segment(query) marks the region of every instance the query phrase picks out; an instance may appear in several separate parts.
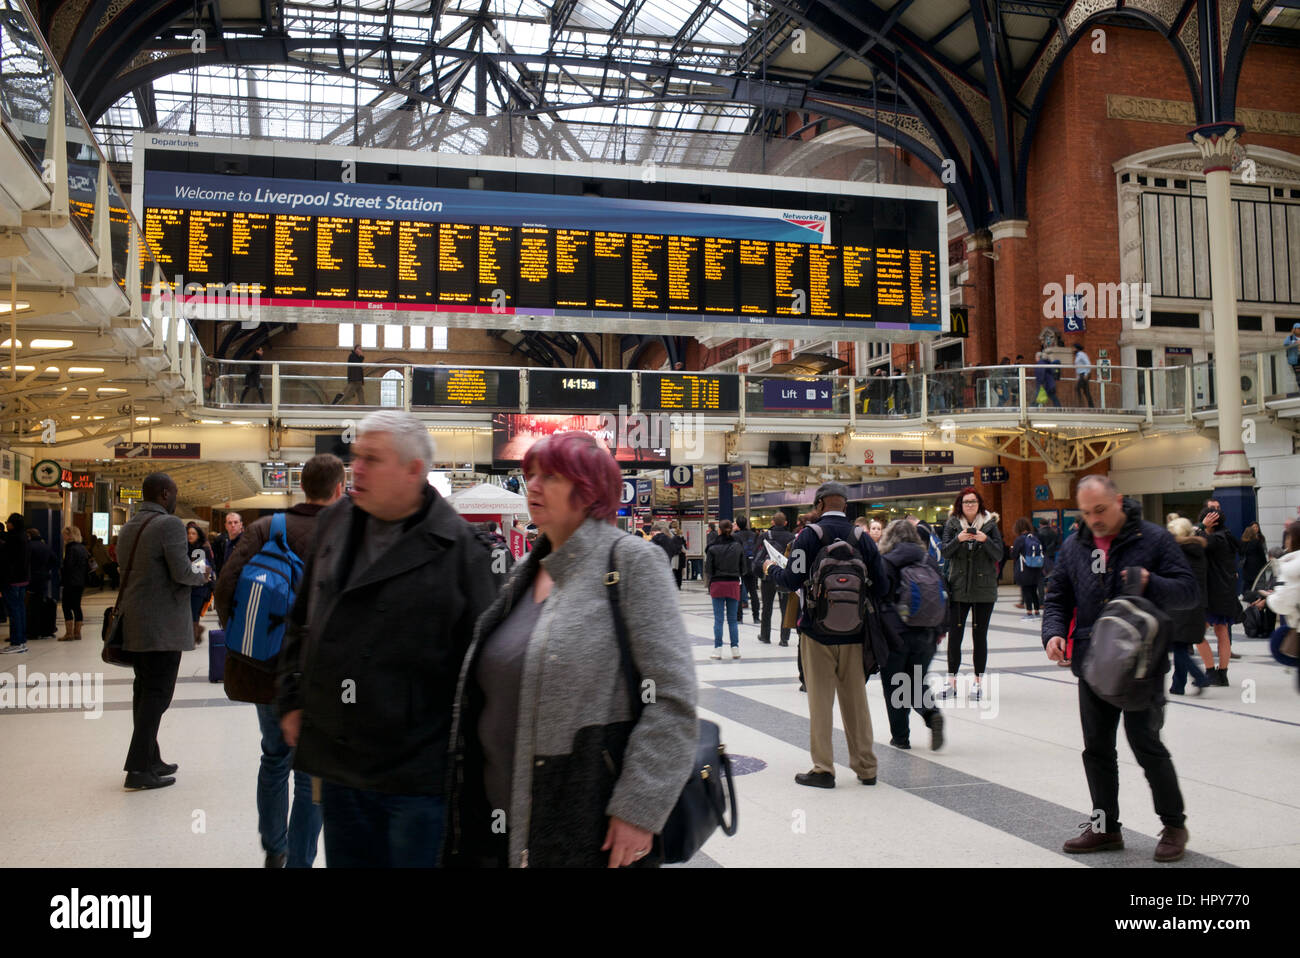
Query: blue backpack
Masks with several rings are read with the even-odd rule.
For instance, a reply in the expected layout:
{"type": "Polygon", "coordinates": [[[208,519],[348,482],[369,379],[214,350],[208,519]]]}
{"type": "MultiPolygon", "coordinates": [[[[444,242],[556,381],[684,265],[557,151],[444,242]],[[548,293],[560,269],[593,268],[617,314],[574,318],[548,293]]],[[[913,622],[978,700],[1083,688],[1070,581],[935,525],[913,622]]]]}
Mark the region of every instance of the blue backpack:
{"type": "Polygon", "coordinates": [[[1041,542],[1034,534],[1030,533],[1026,536],[1025,550],[1021,557],[1022,567],[1033,568],[1042,568],[1044,564],[1044,557],[1041,542]]]}
{"type": "Polygon", "coordinates": [[[910,628],[936,628],[946,621],[948,613],[948,595],[938,566],[927,556],[926,560],[899,568],[899,580],[894,599],[894,609],[903,623],[910,628]]]}
{"type": "Polygon", "coordinates": [[[287,621],[303,573],[304,563],[287,544],[287,524],[284,512],[272,517],[269,538],[260,550],[243,566],[236,588],[226,632],[226,649],[259,661],[271,661],[278,655],[284,639],[287,621]]]}

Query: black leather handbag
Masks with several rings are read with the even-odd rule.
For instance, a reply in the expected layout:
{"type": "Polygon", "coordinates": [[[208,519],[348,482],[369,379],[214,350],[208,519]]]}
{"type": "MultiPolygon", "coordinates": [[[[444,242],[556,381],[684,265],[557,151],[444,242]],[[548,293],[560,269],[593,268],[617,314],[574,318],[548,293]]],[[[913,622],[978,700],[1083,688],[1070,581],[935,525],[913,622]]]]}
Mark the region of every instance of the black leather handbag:
{"type": "MultiPolygon", "coordinates": [[[[730,759],[720,739],[720,729],[714,722],[701,719],[698,723],[698,741],[694,768],[659,838],[663,863],[684,863],[694,856],[718,827],[728,836],[736,834],[738,823],[734,781],[730,759]],[[732,822],[725,822],[725,812],[729,802],[732,822]]],[[[605,579],[619,647],[620,661],[631,704],[634,719],[639,720],[645,704],[638,694],[641,682],[633,659],[625,621],[621,612],[617,588],[620,578],[615,561],[616,541],[610,550],[608,574],[605,579]]]]}

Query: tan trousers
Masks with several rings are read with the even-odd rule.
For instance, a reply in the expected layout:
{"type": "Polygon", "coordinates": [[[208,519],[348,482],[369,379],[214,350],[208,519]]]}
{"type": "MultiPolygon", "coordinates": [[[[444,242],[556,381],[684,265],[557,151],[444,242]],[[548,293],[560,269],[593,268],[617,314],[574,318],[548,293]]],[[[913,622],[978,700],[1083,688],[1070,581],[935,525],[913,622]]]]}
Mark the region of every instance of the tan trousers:
{"type": "Polygon", "coordinates": [[[358,404],[364,405],[365,401],[364,394],[364,383],[360,382],[349,382],[345,390],[342,398],[339,404],[347,404],[354,398],[358,404]]]}
{"type": "Polygon", "coordinates": [[[849,766],[858,777],[870,779],[877,775],[877,761],[873,751],[872,727],[867,699],[862,647],[859,643],[829,646],[801,634],[800,647],[810,714],[810,748],[814,771],[835,774],[832,742],[834,701],[837,695],[849,749],[849,766]]]}

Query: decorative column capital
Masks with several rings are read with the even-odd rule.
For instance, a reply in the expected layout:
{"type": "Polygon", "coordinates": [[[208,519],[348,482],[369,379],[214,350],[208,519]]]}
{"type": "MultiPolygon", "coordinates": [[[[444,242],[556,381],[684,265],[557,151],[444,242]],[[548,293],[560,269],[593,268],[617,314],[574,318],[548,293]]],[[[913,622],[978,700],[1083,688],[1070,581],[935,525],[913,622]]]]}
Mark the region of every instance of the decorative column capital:
{"type": "Polygon", "coordinates": [[[1187,137],[1200,149],[1205,174],[1220,171],[1232,171],[1232,151],[1245,131],[1245,126],[1232,120],[1198,126],[1187,133],[1187,137]]]}
{"type": "Polygon", "coordinates": [[[964,237],[965,251],[968,255],[974,252],[991,249],[992,243],[989,231],[981,229],[969,234],[964,237]]]}
{"type": "Polygon", "coordinates": [[[1027,238],[1028,220],[1005,219],[994,223],[990,227],[991,238],[995,242],[1010,238],[1027,238]]]}

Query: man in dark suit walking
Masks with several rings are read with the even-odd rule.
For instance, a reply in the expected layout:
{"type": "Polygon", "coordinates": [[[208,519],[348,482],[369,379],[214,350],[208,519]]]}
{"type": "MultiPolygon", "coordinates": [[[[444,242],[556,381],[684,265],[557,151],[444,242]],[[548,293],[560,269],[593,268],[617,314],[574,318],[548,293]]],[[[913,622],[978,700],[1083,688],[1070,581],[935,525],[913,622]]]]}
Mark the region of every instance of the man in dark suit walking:
{"type": "Polygon", "coordinates": [[[157,739],[161,719],[172,700],[182,652],[194,649],[190,602],[191,588],[207,583],[214,573],[204,564],[196,570],[188,553],[185,523],[173,515],[179,490],[167,473],[152,473],[142,481],[142,504],[136,515],[120,530],[119,551],[124,561],[122,587],[118,597],[119,614],[123,616],[123,650],[133,654],[134,681],[133,692],[133,734],[125,764],[127,790],[153,789],[172,785],[178,765],[163,763],[157,739]]]}

